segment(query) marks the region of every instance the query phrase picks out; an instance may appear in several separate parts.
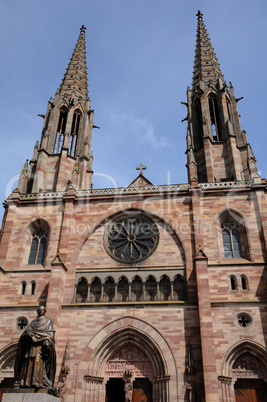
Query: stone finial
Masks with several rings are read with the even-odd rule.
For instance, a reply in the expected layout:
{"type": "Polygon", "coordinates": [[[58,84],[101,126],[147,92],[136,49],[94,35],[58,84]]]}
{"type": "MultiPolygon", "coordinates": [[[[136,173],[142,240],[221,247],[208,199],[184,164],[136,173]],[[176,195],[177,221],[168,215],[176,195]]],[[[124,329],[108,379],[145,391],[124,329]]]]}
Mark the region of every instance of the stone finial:
{"type": "Polygon", "coordinates": [[[28,173],[28,159],[26,159],[26,161],[21,172],[22,174],[27,175],[28,173]]]}
{"type": "Polygon", "coordinates": [[[256,159],[253,152],[250,144],[248,142],[247,147],[247,159],[248,161],[252,160],[256,162],[256,159]]]}
{"type": "Polygon", "coordinates": [[[81,28],[80,27],[80,32],[83,33],[85,33],[86,28],[87,29],[83,24],[81,28]]]}

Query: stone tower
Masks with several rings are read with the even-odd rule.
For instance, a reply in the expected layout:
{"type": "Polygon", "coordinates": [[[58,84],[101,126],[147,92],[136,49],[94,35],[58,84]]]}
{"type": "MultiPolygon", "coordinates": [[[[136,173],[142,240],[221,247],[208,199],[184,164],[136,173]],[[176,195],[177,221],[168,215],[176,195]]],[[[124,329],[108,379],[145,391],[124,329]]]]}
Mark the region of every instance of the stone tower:
{"type": "Polygon", "coordinates": [[[256,160],[254,156],[245,131],[241,129],[237,104],[238,100],[235,96],[233,87],[231,83],[227,86],[204,24],[202,13],[198,11],[198,23],[192,89],[188,87],[187,92],[188,123],[187,136],[187,159],[188,179],[190,183],[195,182],[201,183],[206,182],[217,182],[233,180],[252,180],[257,172],[256,160]]]}
{"type": "Polygon", "coordinates": [[[90,151],[93,125],[93,110],[90,109],[90,100],[88,96],[85,38],[85,27],[81,26],[80,35],[59,89],[56,92],[53,100],[49,99],[47,110],[44,119],[44,123],[40,142],[35,145],[33,156],[30,162],[30,168],[26,162],[19,180],[18,189],[19,193],[37,193],[41,191],[64,191],[68,182],[71,182],[76,189],[85,188],[90,188],[92,172],[92,161],[93,157],[90,151]]]}

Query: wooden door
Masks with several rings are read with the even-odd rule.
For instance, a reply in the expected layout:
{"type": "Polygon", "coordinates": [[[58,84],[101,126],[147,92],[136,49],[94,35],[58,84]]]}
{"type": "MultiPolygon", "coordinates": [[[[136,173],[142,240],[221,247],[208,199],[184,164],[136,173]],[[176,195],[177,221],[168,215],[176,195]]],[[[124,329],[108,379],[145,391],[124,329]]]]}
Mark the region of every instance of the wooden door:
{"type": "Polygon", "coordinates": [[[236,402],[266,402],[267,398],[267,386],[263,380],[243,379],[238,379],[235,384],[234,389],[235,387],[235,396],[236,402]]]}
{"type": "Polygon", "coordinates": [[[141,378],[140,379],[136,379],[133,384],[133,393],[132,402],[152,402],[152,385],[148,378],[141,378]]]}

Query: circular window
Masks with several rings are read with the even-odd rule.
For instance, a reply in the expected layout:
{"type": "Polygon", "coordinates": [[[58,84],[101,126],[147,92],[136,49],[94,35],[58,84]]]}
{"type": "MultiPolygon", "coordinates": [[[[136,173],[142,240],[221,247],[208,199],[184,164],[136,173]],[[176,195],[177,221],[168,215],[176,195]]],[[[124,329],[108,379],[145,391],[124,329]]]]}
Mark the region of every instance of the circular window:
{"type": "Polygon", "coordinates": [[[250,315],[244,313],[240,313],[240,315],[239,313],[236,319],[239,326],[243,328],[247,328],[251,323],[252,321],[252,317],[251,319],[250,315]]]}
{"type": "Polygon", "coordinates": [[[27,318],[25,317],[19,317],[18,319],[17,317],[16,324],[16,330],[19,331],[23,331],[27,327],[29,322],[27,318]]]}
{"type": "Polygon", "coordinates": [[[144,215],[126,214],[119,216],[110,223],[107,228],[104,235],[104,246],[108,254],[117,261],[125,263],[135,263],[143,260],[151,255],[155,250],[158,244],[159,238],[159,232],[158,227],[154,221],[144,215]]]}

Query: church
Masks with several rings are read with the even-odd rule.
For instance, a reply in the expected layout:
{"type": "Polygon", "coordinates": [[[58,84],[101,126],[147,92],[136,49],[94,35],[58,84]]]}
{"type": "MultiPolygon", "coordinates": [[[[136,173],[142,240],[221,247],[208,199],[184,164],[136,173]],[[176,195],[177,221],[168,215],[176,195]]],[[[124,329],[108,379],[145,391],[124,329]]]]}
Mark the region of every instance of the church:
{"type": "Polygon", "coordinates": [[[145,166],[139,164],[137,177],[127,187],[94,189],[92,185],[93,157],[91,145],[94,112],[91,108],[88,93],[86,58],[85,26],[81,27],[77,43],[60,86],[48,103],[39,140],[33,147],[33,154],[22,169],[17,187],[4,203],[5,211],[0,236],[0,329],[0,396],[11,391],[14,381],[15,356],[20,336],[36,315],[37,306],[44,305],[55,328],[57,366],[55,382],[61,400],[67,402],[98,402],[253,401],[264,401],[267,390],[267,314],[266,277],[267,213],[266,180],[261,178],[247,134],[241,127],[238,104],[233,85],[226,83],[206,29],[200,10],[197,15],[197,35],[192,85],[186,89],[187,124],[186,145],[188,184],[153,185],[145,176],[145,166]]]}

